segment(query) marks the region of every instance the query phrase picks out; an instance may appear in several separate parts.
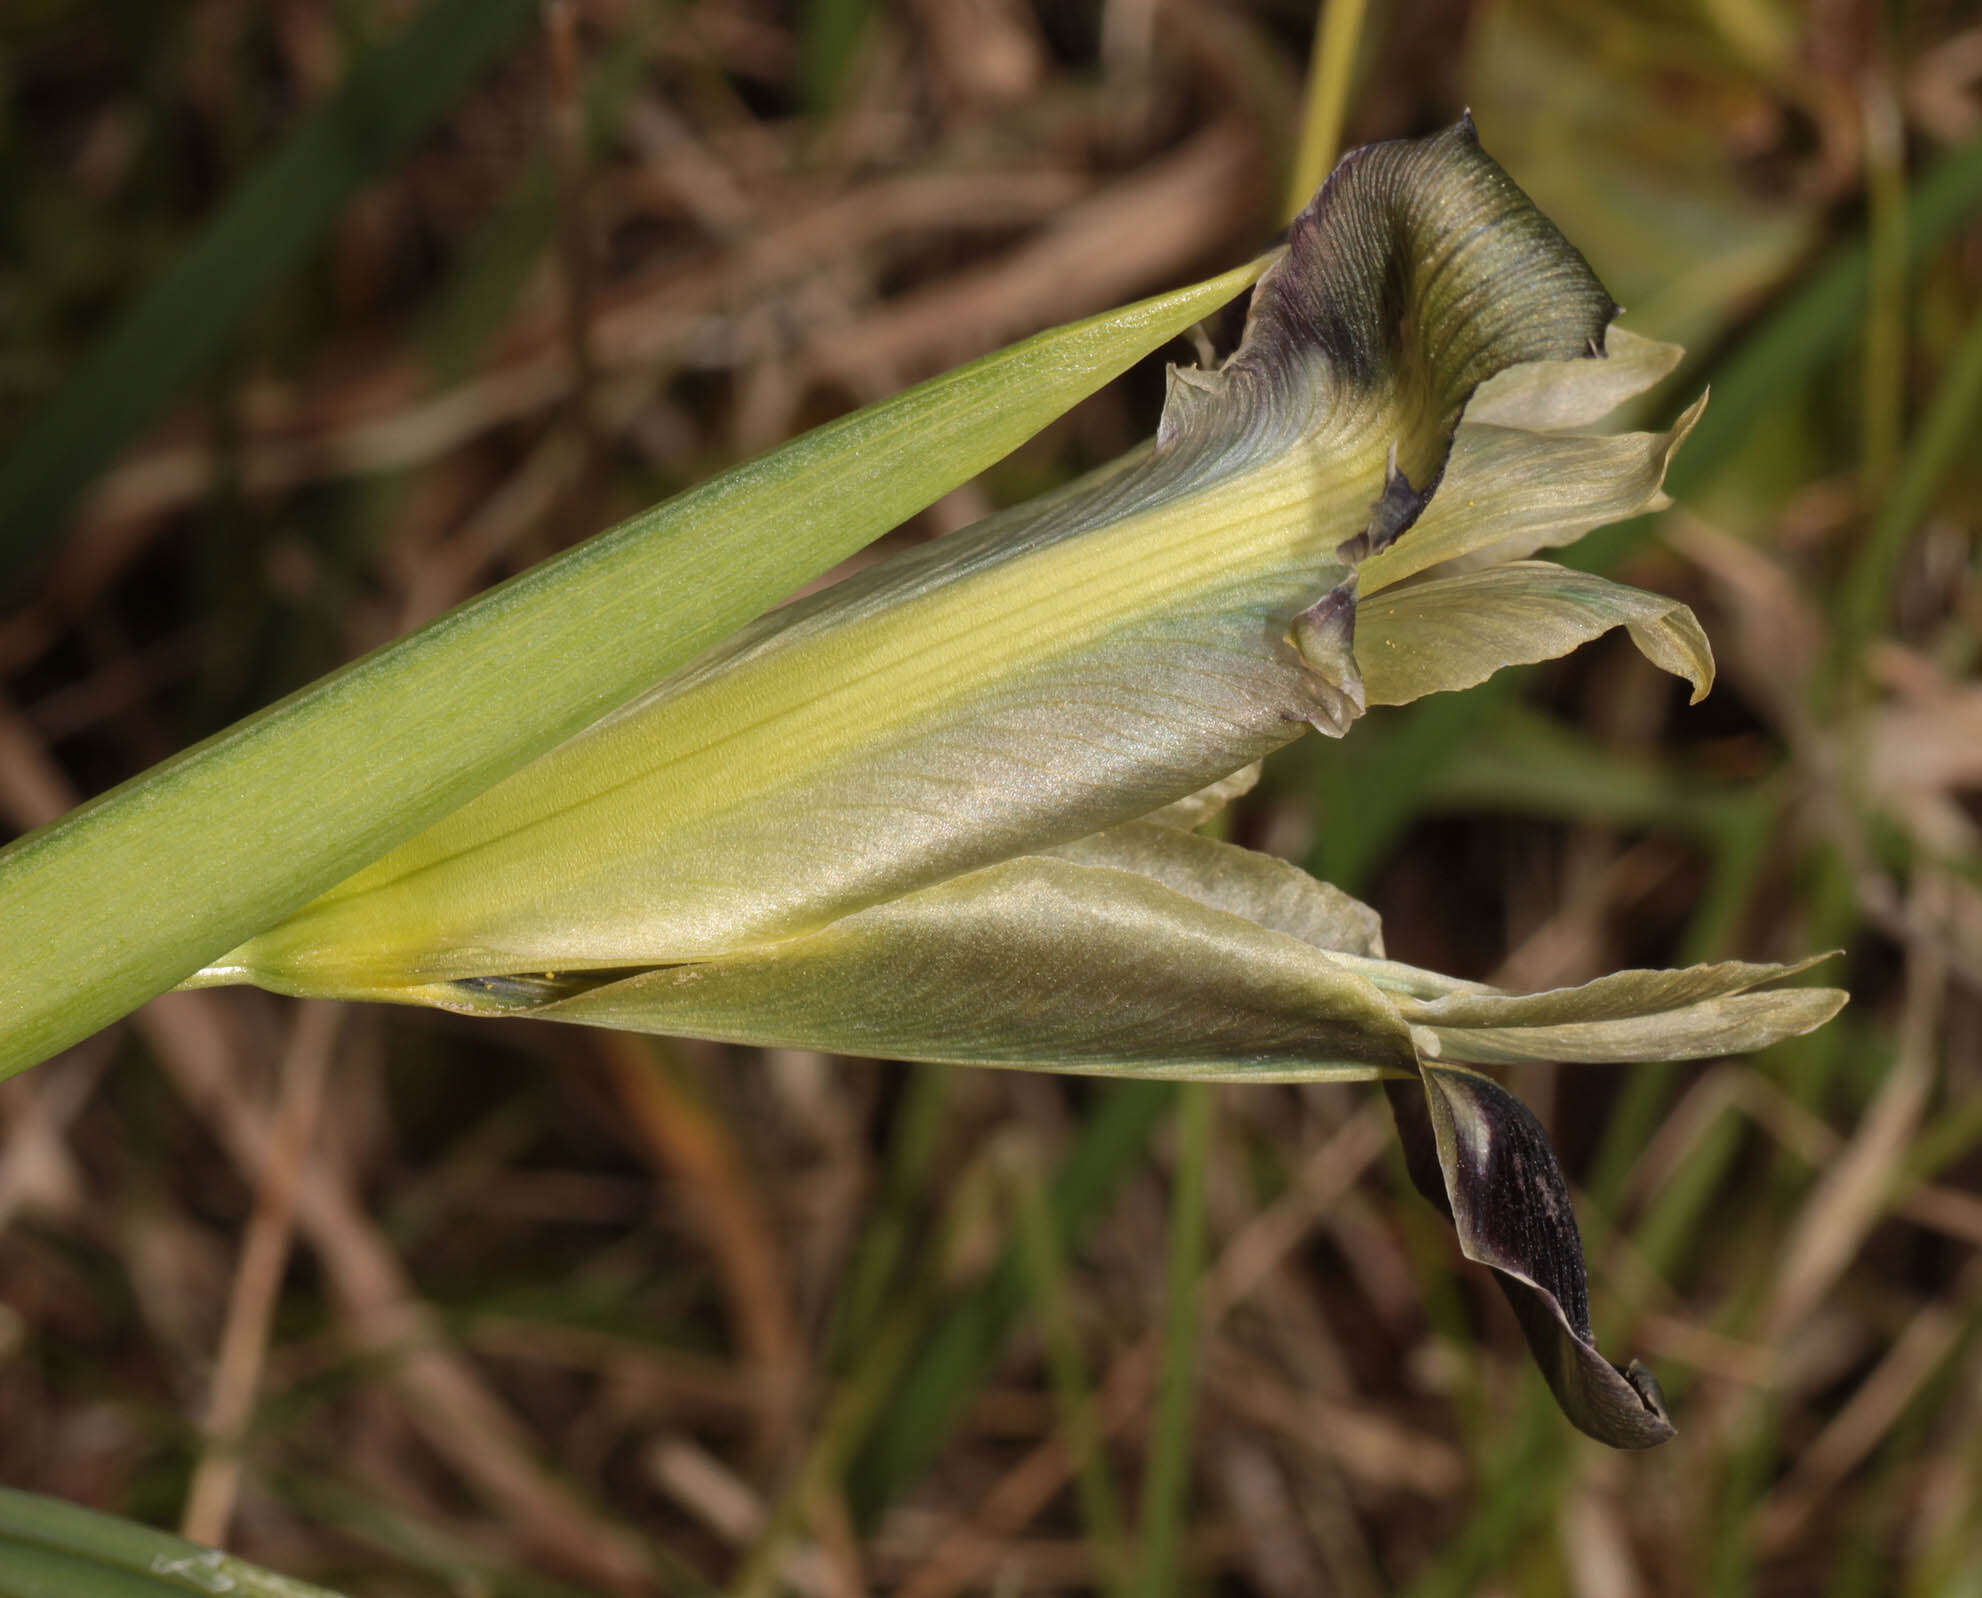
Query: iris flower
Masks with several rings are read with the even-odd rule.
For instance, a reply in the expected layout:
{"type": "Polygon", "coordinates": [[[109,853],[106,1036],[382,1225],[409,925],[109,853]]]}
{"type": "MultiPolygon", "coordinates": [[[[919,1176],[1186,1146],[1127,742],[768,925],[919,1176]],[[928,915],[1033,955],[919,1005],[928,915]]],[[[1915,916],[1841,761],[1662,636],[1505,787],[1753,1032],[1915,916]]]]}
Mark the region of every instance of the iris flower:
{"type": "Polygon", "coordinates": [[[1503,666],[1555,657],[1619,625],[1654,663],[1708,690],[1712,654],[1685,606],[1533,557],[1600,524],[1662,506],[1661,478],[1694,413],[1666,432],[1599,435],[1582,431],[1669,371],[1679,353],[1611,327],[1617,308],[1582,259],[1460,125],[1439,135],[1366,147],[1343,160],[1257,286],[1239,348],[1214,369],[1173,369],[1161,427],[1150,445],[1055,493],[903,554],[769,616],[200,973],[196,985],[249,981],[274,990],[939,1063],[1231,1081],[1383,1080],[1416,1183],[1451,1216],[1463,1252],[1497,1272],[1545,1376],[1572,1422],[1612,1445],[1646,1447],[1672,1434],[1653,1382],[1595,1350],[1581,1250],[1563,1179],[1535,1118],[1479,1067],[1527,1061],[1639,1062],[1749,1049],[1821,1024],[1843,1000],[1836,991],[1772,986],[1798,968],[1736,964],[1618,973],[1573,989],[1514,995],[1387,961],[1373,911],[1287,864],[1194,830],[1250,780],[1260,758],[1311,729],[1341,737],[1366,708],[1478,683],[1503,666]]]}

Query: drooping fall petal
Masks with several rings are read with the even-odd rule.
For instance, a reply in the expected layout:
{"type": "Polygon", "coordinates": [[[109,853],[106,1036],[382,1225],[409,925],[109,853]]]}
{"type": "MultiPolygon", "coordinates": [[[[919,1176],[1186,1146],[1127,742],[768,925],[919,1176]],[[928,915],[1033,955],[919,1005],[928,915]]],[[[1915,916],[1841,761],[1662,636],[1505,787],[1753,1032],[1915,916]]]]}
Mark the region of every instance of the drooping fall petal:
{"type": "Polygon", "coordinates": [[[1753,1051],[1785,1037],[1813,1030],[1835,1015],[1844,998],[1836,989],[1771,986],[1818,963],[1822,956],[1785,966],[1730,961],[1675,970],[1635,970],[1612,973],[1577,987],[1526,995],[1476,991],[1397,1001],[1400,1015],[1431,1032],[1442,1056],[1482,1065],[1532,1062],[1615,1063],[1644,1060],[1648,1049],[1667,1049],[1673,1059],[1753,1051]]]}
{"type": "Polygon", "coordinates": [[[1704,697],[1714,679],[1711,649],[1696,619],[1683,603],[1548,562],[1522,561],[1388,589],[1365,600],[1359,609],[1357,655],[1370,703],[1404,704],[1430,693],[1473,687],[1504,667],[1556,658],[1620,625],[1653,664],[1691,681],[1693,703],[1704,697]]]}
{"type": "Polygon", "coordinates": [[[1520,1101],[1483,1074],[1444,1066],[1426,1066],[1422,1092],[1406,1084],[1386,1083],[1414,1185],[1451,1218],[1464,1255],[1490,1267],[1514,1312],[1539,1368],[1568,1418],[1580,1429],[1615,1448],[1653,1447],[1675,1435],[1655,1381],[1637,1361],[1618,1368],[1597,1351],[1591,1328],[1586,1274],[1578,1230],[1564,1180],[1539,1123],[1520,1101]]]}

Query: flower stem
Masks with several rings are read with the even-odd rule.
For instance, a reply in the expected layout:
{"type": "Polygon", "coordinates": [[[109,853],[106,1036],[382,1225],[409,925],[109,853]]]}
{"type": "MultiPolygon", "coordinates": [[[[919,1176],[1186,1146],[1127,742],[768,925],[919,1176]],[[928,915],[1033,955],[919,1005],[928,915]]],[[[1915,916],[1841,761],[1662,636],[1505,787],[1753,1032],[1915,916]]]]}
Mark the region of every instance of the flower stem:
{"type": "Polygon", "coordinates": [[[1302,210],[1331,169],[1339,152],[1365,9],[1365,0],[1325,0],[1318,18],[1298,149],[1284,213],[1289,219],[1302,210]]]}

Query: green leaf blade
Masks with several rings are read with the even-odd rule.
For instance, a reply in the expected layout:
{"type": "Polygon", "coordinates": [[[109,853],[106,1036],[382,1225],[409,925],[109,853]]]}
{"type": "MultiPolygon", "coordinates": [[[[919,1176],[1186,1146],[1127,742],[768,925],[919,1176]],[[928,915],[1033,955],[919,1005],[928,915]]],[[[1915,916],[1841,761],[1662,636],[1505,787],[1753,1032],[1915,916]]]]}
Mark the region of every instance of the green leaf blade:
{"type": "Polygon", "coordinates": [[[528,0],[434,0],[395,38],[357,63],[340,92],[249,177],[200,239],[144,293],[0,461],[0,575],[12,574],[60,531],[70,503],[104,465],[223,352],[267,288],[301,264],[354,193],[406,150],[529,22],[537,9],[528,0]]]}
{"type": "Polygon", "coordinates": [[[52,1498],[0,1487],[0,1598],[174,1598],[186,1594],[235,1594],[242,1598],[339,1598],[329,1590],[271,1572],[216,1549],[203,1547],[136,1522],[92,1511],[52,1498]]]}

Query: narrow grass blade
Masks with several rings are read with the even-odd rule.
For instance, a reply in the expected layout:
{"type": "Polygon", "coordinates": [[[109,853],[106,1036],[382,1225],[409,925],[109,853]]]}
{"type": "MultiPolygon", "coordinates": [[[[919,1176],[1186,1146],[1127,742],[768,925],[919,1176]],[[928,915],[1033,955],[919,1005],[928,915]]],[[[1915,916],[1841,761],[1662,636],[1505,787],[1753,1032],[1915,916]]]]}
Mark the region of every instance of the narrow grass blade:
{"type": "Polygon", "coordinates": [[[1867,205],[1868,291],[1860,340],[1861,440],[1861,477],[1868,493],[1876,497],[1888,487],[1898,457],[1906,413],[1908,293],[1907,198],[1903,117],[1889,76],[1874,70],[1859,87],[1867,205]]]}
{"type": "Polygon", "coordinates": [[[1330,170],[1340,152],[1343,128],[1346,120],[1365,15],[1365,0],[1324,0],[1319,9],[1301,123],[1300,140],[1290,177],[1286,215],[1296,215],[1330,170]]]}
{"type": "MultiPolygon", "coordinates": [[[[941,1321],[902,1380],[847,1488],[857,1514],[869,1520],[910,1484],[941,1446],[965,1404],[987,1379],[1026,1300],[1021,1265],[1014,1245],[987,1279],[941,1321]]],[[[1051,1186],[1050,1207],[1060,1246],[1071,1249],[1093,1217],[1109,1203],[1139,1159],[1154,1128],[1175,1101],[1169,1089],[1155,1082],[1113,1082],[1091,1112],[1079,1142],[1051,1186]]]]}
{"type": "Polygon", "coordinates": [[[1753,784],[1708,780],[1674,762],[1620,753],[1582,731],[1521,704],[1508,704],[1486,717],[1481,740],[1459,751],[1435,777],[1426,797],[1434,808],[1462,811],[1496,811],[1676,832],[1707,844],[1718,843],[1730,828],[1751,823],[1758,810],[1753,784]]]}
{"type": "Polygon", "coordinates": [[[1015,1161],[1011,1182],[1017,1215],[1018,1241],[1034,1315],[1045,1349],[1063,1438],[1074,1465],[1075,1483],[1087,1538],[1103,1575],[1102,1589],[1116,1598],[1127,1598],[1127,1566],[1122,1521],[1086,1362],[1074,1316],[1073,1299],[1063,1251],[1053,1225],[1045,1187],[1034,1160],[1015,1161]]]}
{"type": "Polygon", "coordinates": [[[1193,1417],[1198,1379],[1198,1349],[1206,1239],[1205,1192],[1212,1145],[1215,1103],[1210,1086],[1191,1082],[1177,1088],[1177,1158],[1170,1218],[1170,1244],[1163,1356],[1141,1510],[1142,1541],[1139,1586],[1144,1598],[1167,1598],[1181,1589],[1179,1574],[1192,1457],[1193,1417]]]}
{"type": "Polygon", "coordinates": [[[1972,449],[1978,416],[1982,414],[1982,318],[1974,320],[1958,346],[1889,492],[1883,495],[1871,535],[1858,550],[1841,591],[1832,680],[1851,667],[1883,621],[1909,540],[1927,513],[1949,470],[1972,449]]]}
{"type": "Polygon", "coordinates": [[[884,1174],[867,1221],[844,1274],[834,1308],[828,1346],[834,1362],[843,1366],[874,1328],[901,1276],[904,1261],[927,1206],[925,1198],[950,1112],[954,1074],[939,1068],[910,1071],[901,1104],[894,1115],[884,1174]]]}
{"type": "MultiPolygon", "coordinates": [[[[1837,246],[1821,267],[1713,374],[1713,405],[1669,474],[1668,487],[1680,499],[1698,492],[1736,452],[1752,427],[1788,395],[1802,392],[1817,371],[1838,355],[1858,330],[1871,276],[1869,242],[1862,236],[1837,246]]],[[[1944,157],[1910,194],[1905,231],[1909,266],[1914,269],[1959,226],[1972,219],[1982,202],[1982,139],[1975,139],[1944,157]]]]}
{"type": "Polygon", "coordinates": [[[1414,702],[1403,714],[1372,715],[1361,725],[1359,749],[1351,756],[1316,739],[1308,744],[1318,767],[1319,810],[1324,823],[1306,864],[1313,874],[1352,893],[1365,891],[1373,873],[1435,797],[1435,786],[1482,730],[1493,725],[1501,708],[1516,702],[1520,675],[1505,671],[1473,689],[1414,702]]]}
{"type": "Polygon", "coordinates": [[[61,1501],[0,1488],[0,1598],[170,1598],[182,1594],[233,1594],[240,1598],[339,1598],[328,1590],[270,1572],[215,1549],[206,1548],[128,1520],[96,1513],[61,1501]]]}
{"type": "Polygon", "coordinates": [[[305,259],[356,191],[405,153],[536,14],[534,0],[434,0],[399,36],[357,62],[340,92],[251,175],[198,241],[147,290],[17,441],[0,466],[0,578],[12,574],[60,533],[69,504],[111,458],[220,355],[264,291],[305,259]]]}

